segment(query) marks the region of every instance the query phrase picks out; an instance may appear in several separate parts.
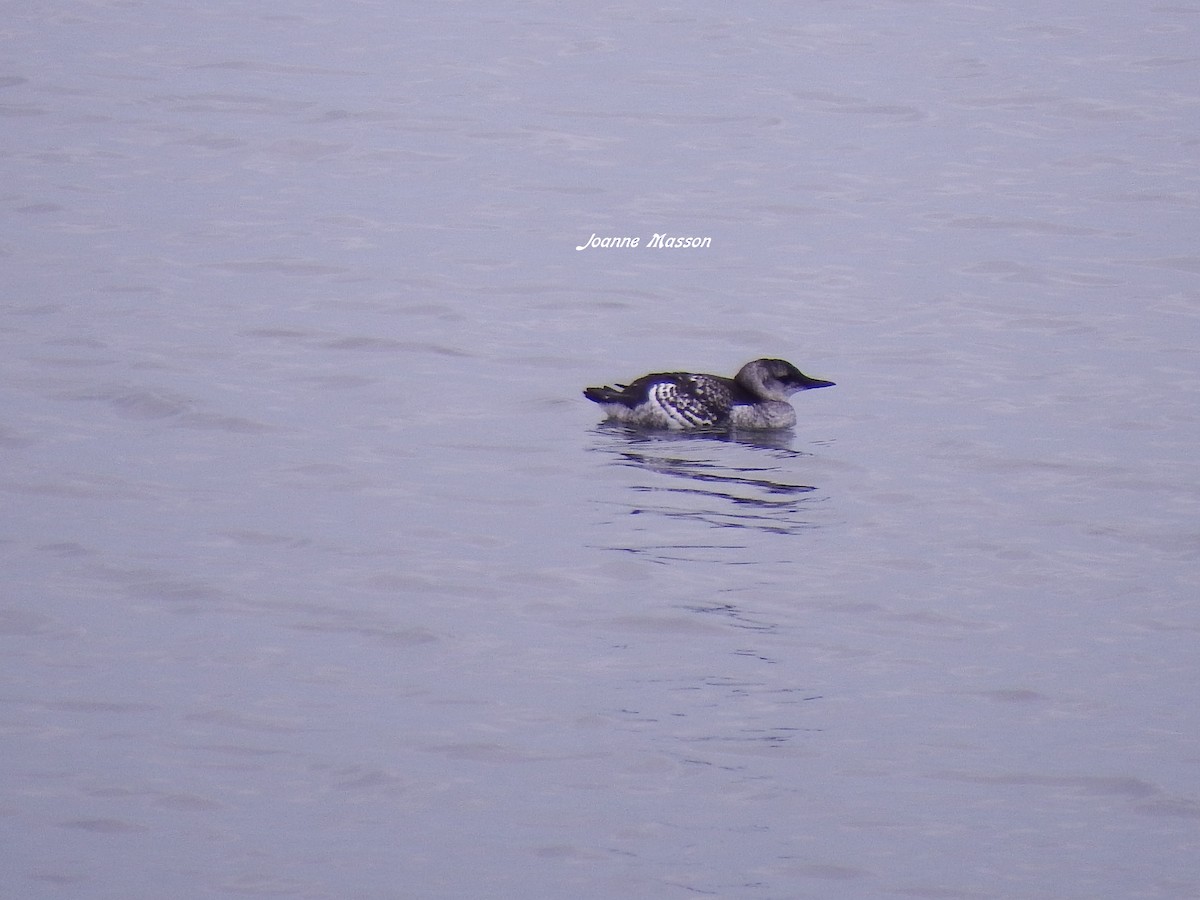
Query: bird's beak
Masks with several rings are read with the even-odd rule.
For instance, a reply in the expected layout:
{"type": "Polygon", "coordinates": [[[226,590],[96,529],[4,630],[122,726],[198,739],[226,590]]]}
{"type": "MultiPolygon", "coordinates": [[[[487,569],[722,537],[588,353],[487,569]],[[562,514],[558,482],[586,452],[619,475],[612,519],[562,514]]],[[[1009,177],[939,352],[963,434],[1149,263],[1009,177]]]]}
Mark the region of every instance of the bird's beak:
{"type": "Polygon", "coordinates": [[[792,381],[792,385],[798,390],[806,390],[834,386],[835,382],[820,379],[812,378],[808,376],[803,375],[792,381]]]}

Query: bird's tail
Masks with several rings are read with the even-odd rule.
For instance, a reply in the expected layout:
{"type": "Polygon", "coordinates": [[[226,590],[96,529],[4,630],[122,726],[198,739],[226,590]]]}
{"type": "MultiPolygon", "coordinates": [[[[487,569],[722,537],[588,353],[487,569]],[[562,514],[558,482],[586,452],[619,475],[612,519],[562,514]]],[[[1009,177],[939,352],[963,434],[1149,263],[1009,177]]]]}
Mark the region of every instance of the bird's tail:
{"type": "Polygon", "coordinates": [[[602,404],[607,403],[619,403],[623,401],[624,397],[624,385],[619,385],[616,387],[607,386],[593,387],[589,387],[584,390],[584,396],[591,401],[602,404]]]}

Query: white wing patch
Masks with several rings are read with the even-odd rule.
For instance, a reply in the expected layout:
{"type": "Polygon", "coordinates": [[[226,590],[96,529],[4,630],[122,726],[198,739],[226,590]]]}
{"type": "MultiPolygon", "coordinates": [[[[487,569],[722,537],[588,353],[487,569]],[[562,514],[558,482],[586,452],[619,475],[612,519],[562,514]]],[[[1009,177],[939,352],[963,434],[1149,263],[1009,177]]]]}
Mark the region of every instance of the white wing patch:
{"type": "Polygon", "coordinates": [[[660,382],[653,385],[649,391],[648,402],[661,413],[669,427],[680,428],[708,427],[716,424],[719,418],[714,409],[695,393],[680,390],[676,384],[668,382],[660,382]]]}

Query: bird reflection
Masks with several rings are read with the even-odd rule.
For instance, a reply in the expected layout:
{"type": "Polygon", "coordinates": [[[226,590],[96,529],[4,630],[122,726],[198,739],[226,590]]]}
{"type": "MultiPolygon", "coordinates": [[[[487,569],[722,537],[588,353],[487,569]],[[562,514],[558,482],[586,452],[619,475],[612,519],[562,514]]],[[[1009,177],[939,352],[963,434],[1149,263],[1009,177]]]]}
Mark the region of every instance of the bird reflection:
{"type": "Polygon", "coordinates": [[[592,430],[597,439],[591,450],[610,456],[610,464],[639,472],[628,482],[626,495],[600,502],[618,504],[627,515],[651,518],[624,537],[622,549],[664,561],[685,558],[728,556],[717,551],[740,550],[751,533],[795,534],[817,526],[817,507],[824,499],[816,487],[803,479],[801,462],[813,454],[792,449],[790,433],[682,432],[646,432],[606,423],[592,430]],[[645,538],[648,533],[658,539],[653,545],[635,544],[633,538],[645,538]],[[715,543],[713,528],[720,529],[729,540],[715,543]]]}

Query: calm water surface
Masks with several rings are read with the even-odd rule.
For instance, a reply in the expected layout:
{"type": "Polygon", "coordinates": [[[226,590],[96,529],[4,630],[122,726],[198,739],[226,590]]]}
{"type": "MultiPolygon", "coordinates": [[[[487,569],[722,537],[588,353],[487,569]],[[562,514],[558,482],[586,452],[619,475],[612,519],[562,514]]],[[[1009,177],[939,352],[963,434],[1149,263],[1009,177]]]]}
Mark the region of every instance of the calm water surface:
{"type": "Polygon", "coordinates": [[[564,6],[554,4],[208,3],[181,8],[95,0],[14,10],[0,35],[2,334],[0,680],[0,829],[8,890],[23,898],[293,897],[300,898],[1193,898],[1200,895],[1200,568],[1200,214],[1200,4],[867,2],[564,6]],[[793,434],[731,437],[638,434],[601,424],[579,389],[669,367],[725,372],[761,355],[782,356],[838,387],[795,398],[801,422],[793,434]],[[653,233],[713,238],[702,252],[645,248],[653,233]],[[591,235],[640,237],[639,249],[575,251],[591,235]]]}

